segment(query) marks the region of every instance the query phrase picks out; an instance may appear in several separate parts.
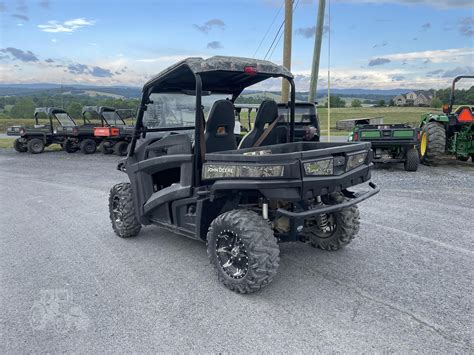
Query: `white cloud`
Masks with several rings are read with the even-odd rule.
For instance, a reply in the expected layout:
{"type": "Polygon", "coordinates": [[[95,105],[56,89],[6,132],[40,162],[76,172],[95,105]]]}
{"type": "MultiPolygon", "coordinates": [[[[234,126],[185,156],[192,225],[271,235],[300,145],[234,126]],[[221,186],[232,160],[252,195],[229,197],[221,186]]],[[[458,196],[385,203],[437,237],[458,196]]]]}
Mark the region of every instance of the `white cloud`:
{"type": "Polygon", "coordinates": [[[335,0],[335,2],[344,3],[349,3],[372,4],[391,4],[414,5],[423,5],[435,7],[440,8],[472,8],[472,0],[335,0]]]}
{"type": "Polygon", "coordinates": [[[174,63],[183,60],[190,57],[208,57],[204,55],[175,55],[173,56],[164,56],[152,58],[147,58],[139,59],[135,60],[138,62],[147,63],[169,63],[167,62],[174,63]]]}
{"type": "Polygon", "coordinates": [[[391,54],[382,56],[378,56],[378,58],[386,59],[392,61],[406,62],[411,61],[424,61],[428,60],[433,63],[442,63],[459,62],[465,59],[472,61],[472,57],[474,56],[474,48],[454,48],[456,49],[434,50],[391,54]]]}
{"type": "Polygon", "coordinates": [[[80,28],[86,26],[90,26],[95,24],[95,20],[90,20],[83,18],[78,18],[60,22],[54,20],[50,21],[46,24],[42,24],[37,26],[41,31],[53,33],[71,33],[80,28]]]}

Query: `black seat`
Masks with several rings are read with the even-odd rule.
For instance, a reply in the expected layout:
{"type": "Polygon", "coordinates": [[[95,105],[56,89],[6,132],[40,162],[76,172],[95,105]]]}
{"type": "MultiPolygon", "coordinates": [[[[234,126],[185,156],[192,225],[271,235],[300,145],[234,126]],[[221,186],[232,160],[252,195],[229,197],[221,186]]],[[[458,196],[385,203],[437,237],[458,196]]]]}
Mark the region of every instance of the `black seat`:
{"type": "Polygon", "coordinates": [[[214,104],[210,112],[206,125],[205,137],[206,147],[206,153],[209,153],[228,150],[233,150],[237,148],[234,132],[235,120],[234,107],[231,101],[225,100],[217,100],[214,104]]]}
{"type": "MultiPolygon", "coordinates": [[[[253,147],[259,138],[263,133],[268,125],[270,125],[278,116],[278,108],[277,103],[273,100],[264,100],[259,107],[255,121],[254,127],[248,134],[244,136],[239,146],[240,149],[253,147]]],[[[278,138],[278,130],[273,129],[264,140],[260,145],[260,146],[277,144],[278,138]]]]}

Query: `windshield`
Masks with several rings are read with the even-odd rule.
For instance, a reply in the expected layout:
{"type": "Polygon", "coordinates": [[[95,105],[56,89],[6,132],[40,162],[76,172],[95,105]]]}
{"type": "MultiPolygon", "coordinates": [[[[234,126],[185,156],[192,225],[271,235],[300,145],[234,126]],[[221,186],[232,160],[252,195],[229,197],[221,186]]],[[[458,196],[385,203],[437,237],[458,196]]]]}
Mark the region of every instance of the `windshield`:
{"type": "Polygon", "coordinates": [[[112,111],[103,111],[102,114],[104,118],[108,125],[118,126],[123,125],[121,126],[125,125],[125,123],[122,119],[116,112],[112,111]]]}
{"type": "MultiPolygon", "coordinates": [[[[154,93],[149,96],[152,103],[147,105],[147,110],[144,112],[143,123],[147,128],[162,128],[185,127],[193,128],[195,123],[195,111],[196,99],[194,95],[189,95],[182,93],[154,93]]],[[[216,94],[206,96],[202,96],[202,103],[205,116],[207,118],[209,112],[215,101],[222,99],[230,98],[228,95],[216,94]]]]}
{"type": "Polygon", "coordinates": [[[84,120],[84,124],[89,125],[102,125],[102,122],[98,114],[94,114],[91,112],[85,112],[83,115],[84,120]]]}
{"type": "MultiPolygon", "coordinates": [[[[310,105],[299,105],[295,104],[295,123],[311,124],[315,121],[315,117],[316,115],[314,107],[310,105]]],[[[283,122],[289,122],[290,109],[287,107],[278,106],[279,115],[283,115],[283,122]]]]}
{"type": "Polygon", "coordinates": [[[75,123],[67,113],[56,113],[54,115],[63,127],[64,126],[75,126],[75,123]]]}

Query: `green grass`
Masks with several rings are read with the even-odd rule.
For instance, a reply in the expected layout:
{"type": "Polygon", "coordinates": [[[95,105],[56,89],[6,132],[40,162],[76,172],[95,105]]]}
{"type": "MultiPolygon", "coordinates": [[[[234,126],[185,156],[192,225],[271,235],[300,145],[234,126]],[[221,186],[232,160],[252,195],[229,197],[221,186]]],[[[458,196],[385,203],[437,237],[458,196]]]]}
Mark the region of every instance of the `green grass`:
{"type": "MultiPolygon", "coordinates": [[[[15,139],[16,138],[0,138],[0,149],[12,148],[13,150],[13,143],[15,139]]],[[[46,151],[61,151],[62,149],[62,147],[58,144],[53,144],[45,148],[46,151]]]]}
{"type": "Polygon", "coordinates": [[[13,119],[7,118],[9,119],[0,119],[0,133],[2,133],[6,132],[7,127],[14,125],[32,125],[36,124],[34,119],[13,119]]]}
{"type": "Polygon", "coordinates": [[[0,148],[12,148],[13,146],[14,138],[0,138],[0,148]]]}

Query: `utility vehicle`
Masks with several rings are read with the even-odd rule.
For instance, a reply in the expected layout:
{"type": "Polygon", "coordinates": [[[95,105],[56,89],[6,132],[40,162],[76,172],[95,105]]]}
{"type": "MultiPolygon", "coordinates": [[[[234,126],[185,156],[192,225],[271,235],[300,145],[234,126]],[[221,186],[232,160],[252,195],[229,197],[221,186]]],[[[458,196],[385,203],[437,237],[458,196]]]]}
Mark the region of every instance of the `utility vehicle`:
{"type": "MultiPolygon", "coordinates": [[[[295,122],[294,137],[295,141],[300,141],[304,140],[309,141],[320,141],[320,128],[319,119],[317,114],[316,105],[312,103],[302,102],[295,102],[295,122]]],[[[256,104],[235,104],[236,116],[241,128],[240,132],[240,137],[237,136],[238,139],[244,137],[252,127],[251,118],[253,112],[257,113],[260,105],[256,104]],[[241,115],[243,110],[247,111],[246,122],[242,125],[242,119],[241,115]]],[[[290,108],[288,104],[280,103],[278,105],[278,113],[281,118],[277,125],[278,126],[283,126],[288,125],[290,114],[290,108]]],[[[288,133],[286,129],[277,127],[276,129],[288,133]]],[[[282,140],[287,140],[289,137],[282,137],[282,140]]],[[[237,142],[240,143],[241,139],[237,142]]]]}
{"type": "Polygon", "coordinates": [[[94,137],[94,131],[96,127],[103,127],[106,123],[99,116],[89,115],[83,109],[82,114],[83,125],[78,125],[66,127],[61,127],[57,129],[58,134],[64,135],[65,139],[63,145],[64,150],[69,153],[73,153],[79,150],[85,154],[92,154],[96,152],[97,146],[101,143],[102,139],[101,137],[94,137]]]}
{"type": "Polygon", "coordinates": [[[99,150],[104,154],[110,154],[114,153],[120,156],[126,155],[128,147],[132,137],[134,126],[128,126],[120,114],[120,111],[112,107],[100,106],[85,106],[83,109],[83,116],[88,115],[102,121],[102,126],[94,127],[93,133],[96,139],[100,140],[99,150]]]}
{"type": "Polygon", "coordinates": [[[109,211],[113,229],[118,236],[124,238],[136,236],[144,225],[154,224],[182,235],[207,242],[208,255],[217,272],[218,278],[227,288],[240,293],[249,293],[258,290],[270,283],[276,274],[279,263],[279,242],[303,241],[325,250],[336,250],[350,243],[359,231],[359,215],[357,204],[377,193],[380,189],[371,182],[367,191],[351,192],[348,188],[369,181],[372,155],[369,143],[323,143],[311,141],[295,142],[295,87],[292,74],[285,68],[267,61],[243,58],[217,56],[205,60],[201,58],[188,58],[166,69],[144,85],[133,137],[127,157],[119,162],[118,169],[126,173],[131,183],[121,183],[112,187],[109,198],[109,211]],[[280,78],[289,82],[291,89],[290,113],[288,122],[280,127],[287,130],[288,141],[278,144],[275,128],[279,122],[278,106],[274,100],[266,100],[261,103],[253,128],[240,144],[247,148],[238,149],[234,133],[235,112],[233,103],[245,88],[271,78],[280,78]]]}
{"type": "Polygon", "coordinates": [[[373,163],[404,163],[404,167],[406,171],[417,171],[419,164],[419,144],[420,134],[418,128],[413,128],[407,124],[369,124],[369,119],[362,119],[356,121],[353,129],[347,141],[354,142],[370,142],[374,153],[373,163]]]}
{"type": "Polygon", "coordinates": [[[453,111],[453,107],[455,102],[455,87],[457,82],[463,79],[474,79],[474,76],[458,76],[453,80],[449,103],[443,105],[443,113],[427,113],[422,115],[420,124],[421,132],[420,154],[422,162],[427,165],[434,165],[445,152],[452,154],[459,160],[466,161],[474,156],[474,146],[472,142],[474,138],[473,127],[474,120],[473,113],[474,107],[463,105],[453,111]]]}
{"type": "Polygon", "coordinates": [[[63,144],[66,138],[62,132],[63,128],[72,128],[76,127],[76,123],[65,110],[59,108],[49,107],[43,107],[41,108],[36,108],[34,112],[35,123],[34,126],[12,126],[7,128],[7,135],[16,136],[20,136],[14,142],[14,149],[18,152],[29,152],[33,154],[38,154],[43,152],[44,148],[52,144],[63,144]]]}

